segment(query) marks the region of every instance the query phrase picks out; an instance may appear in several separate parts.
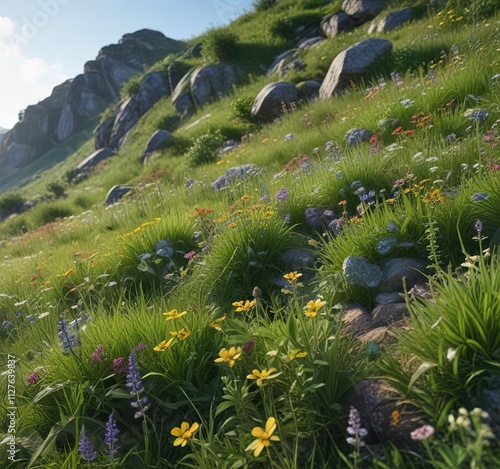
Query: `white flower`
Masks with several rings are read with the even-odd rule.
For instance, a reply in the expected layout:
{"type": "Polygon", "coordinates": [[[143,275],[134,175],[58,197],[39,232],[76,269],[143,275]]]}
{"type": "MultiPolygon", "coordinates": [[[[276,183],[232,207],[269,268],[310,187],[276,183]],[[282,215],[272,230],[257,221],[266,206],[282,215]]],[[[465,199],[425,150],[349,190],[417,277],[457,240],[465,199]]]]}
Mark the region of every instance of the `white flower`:
{"type": "Polygon", "coordinates": [[[457,352],[456,349],[450,348],[448,348],[447,353],[447,359],[448,361],[452,361],[455,357],[457,352]]]}

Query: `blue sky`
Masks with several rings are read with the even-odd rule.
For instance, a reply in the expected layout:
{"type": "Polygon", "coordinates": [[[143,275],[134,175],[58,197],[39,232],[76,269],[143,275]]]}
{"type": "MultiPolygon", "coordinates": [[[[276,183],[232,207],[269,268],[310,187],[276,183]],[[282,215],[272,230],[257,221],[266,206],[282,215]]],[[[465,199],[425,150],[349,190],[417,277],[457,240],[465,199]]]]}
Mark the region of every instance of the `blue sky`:
{"type": "Polygon", "coordinates": [[[55,85],[82,72],[83,65],[87,60],[94,59],[102,46],[117,42],[122,35],[144,28],[157,30],[174,39],[188,39],[203,32],[210,27],[225,24],[251,8],[252,0],[0,0],[0,127],[11,128],[17,121],[18,111],[47,97],[55,85]]]}

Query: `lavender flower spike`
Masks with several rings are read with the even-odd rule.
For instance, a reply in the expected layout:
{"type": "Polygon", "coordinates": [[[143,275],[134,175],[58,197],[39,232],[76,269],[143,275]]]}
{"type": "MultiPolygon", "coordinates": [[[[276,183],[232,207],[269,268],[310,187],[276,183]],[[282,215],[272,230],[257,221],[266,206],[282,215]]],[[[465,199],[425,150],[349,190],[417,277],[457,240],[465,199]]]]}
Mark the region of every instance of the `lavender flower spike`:
{"type": "Polygon", "coordinates": [[[360,446],[364,446],[364,442],[361,441],[368,433],[366,429],[361,426],[361,419],[357,410],[355,407],[351,406],[350,409],[348,425],[347,429],[347,433],[353,436],[346,439],[347,443],[356,446],[358,443],[360,446]]]}
{"type": "Polygon", "coordinates": [[[113,411],[110,415],[108,420],[106,424],[106,431],[105,435],[104,442],[106,446],[105,451],[110,457],[112,460],[115,455],[120,447],[121,446],[117,445],[119,433],[113,411]]]}
{"type": "Polygon", "coordinates": [[[81,434],[79,444],[79,451],[83,460],[90,462],[94,460],[97,456],[97,452],[95,451],[94,446],[91,441],[86,435],[84,426],[82,424],[81,434]]]}
{"type": "Polygon", "coordinates": [[[140,409],[135,413],[134,418],[138,418],[144,415],[149,407],[147,397],[140,397],[140,394],[144,392],[144,388],[141,381],[141,376],[137,366],[137,360],[135,350],[132,351],[129,357],[128,372],[126,379],[126,385],[130,390],[130,394],[137,399],[131,402],[131,406],[140,409]]]}

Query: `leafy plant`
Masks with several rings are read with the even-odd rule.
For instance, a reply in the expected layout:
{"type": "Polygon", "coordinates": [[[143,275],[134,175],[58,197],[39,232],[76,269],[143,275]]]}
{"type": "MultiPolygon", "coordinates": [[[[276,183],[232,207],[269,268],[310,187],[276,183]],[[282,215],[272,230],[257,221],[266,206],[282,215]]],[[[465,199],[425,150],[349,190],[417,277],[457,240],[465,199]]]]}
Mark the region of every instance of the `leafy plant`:
{"type": "Polygon", "coordinates": [[[237,41],[237,36],[226,28],[217,29],[213,28],[207,32],[202,43],[202,54],[204,58],[210,62],[225,62],[229,61],[235,57],[237,41]]]}
{"type": "Polygon", "coordinates": [[[197,138],[189,148],[186,153],[186,156],[191,166],[194,167],[199,165],[213,162],[217,159],[219,150],[224,141],[224,137],[219,129],[211,130],[205,134],[197,138]]]}

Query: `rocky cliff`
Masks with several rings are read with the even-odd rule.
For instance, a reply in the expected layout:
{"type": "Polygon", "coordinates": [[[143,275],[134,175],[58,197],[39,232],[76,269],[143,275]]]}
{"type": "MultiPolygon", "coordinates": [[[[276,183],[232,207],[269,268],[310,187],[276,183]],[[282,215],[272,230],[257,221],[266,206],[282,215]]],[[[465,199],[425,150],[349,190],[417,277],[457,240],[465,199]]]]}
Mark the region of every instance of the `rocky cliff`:
{"type": "Polygon", "coordinates": [[[118,100],[122,85],[132,76],[138,73],[170,53],[176,53],[184,49],[184,43],[168,38],[159,32],[145,29],[123,36],[118,43],[103,47],[95,59],[84,64],[83,73],[54,88],[50,96],[37,104],[30,106],[22,113],[20,121],[11,130],[4,134],[0,144],[0,180],[8,177],[36,159],[56,143],[62,142],[83,128],[88,119],[98,115],[111,103],[118,100]]]}

